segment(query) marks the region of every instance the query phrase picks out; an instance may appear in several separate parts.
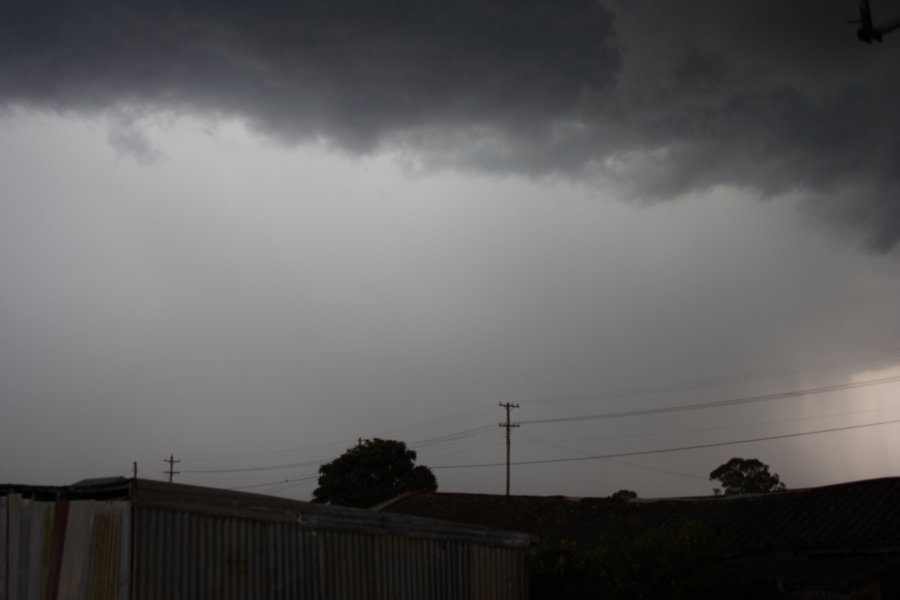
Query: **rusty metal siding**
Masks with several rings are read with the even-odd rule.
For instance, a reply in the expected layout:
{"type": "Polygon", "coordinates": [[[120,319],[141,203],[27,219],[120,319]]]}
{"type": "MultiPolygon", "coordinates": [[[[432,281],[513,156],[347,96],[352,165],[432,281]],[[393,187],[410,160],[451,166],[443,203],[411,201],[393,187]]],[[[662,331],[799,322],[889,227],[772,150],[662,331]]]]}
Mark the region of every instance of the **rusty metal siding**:
{"type": "Polygon", "coordinates": [[[263,496],[138,480],[122,483],[117,481],[55,489],[45,488],[6,490],[0,497],[0,600],[236,600],[279,599],[342,600],[496,598],[501,600],[526,598],[526,558],[531,537],[521,534],[368,511],[316,505],[263,496]]]}
{"type": "Polygon", "coordinates": [[[9,508],[10,500],[7,496],[0,497],[0,600],[9,600],[9,583],[8,578],[10,565],[12,560],[11,553],[8,546],[11,538],[10,533],[10,510],[9,508]]]}
{"type": "Polygon", "coordinates": [[[8,500],[5,496],[0,498],[0,600],[8,600],[7,591],[7,572],[8,560],[7,543],[8,539],[7,532],[7,516],[8,512],[7,508],[8,500]]]}
{"type": "Polygon", "coordinates": [[[87,579],[87,598],[94,600],[117,600],[119,588],[120,567],[122,563],[123,518],[121,514],[99,514],[94,517],[92,528],[90,546],[90,561],[87,579]]]}
{"type": "Polygon", "coordinates": [[[16,495],[6,498],[4,518],[6,547],[4,562],[6,590],[9,600],[41,600],[41,578],[45,544],[46,516],[51,506],[41,502],[33,502],[16,495]]]}
{"type": "Polygon", "coordinates": [[[0,600],[128,600],[128,553],[123,550],[127,547],[128,529],[127,503],[104,501],[32,501],[16,493],[2,498],[4,535],[0,544],[4,567],[4,576],[0,583],[0,600]]]}
{"type": "Polygon", "coordinates": [[[525,598],[525,546],[497,545],[386,533],[323,528],[295,522],[281,522],[186,512],[135,505],[133,511],[134,553],[133,562],[134,600],[246,600],[279,599],[338,600],[451,599],[464,598],[500,600],[525,598]]]}

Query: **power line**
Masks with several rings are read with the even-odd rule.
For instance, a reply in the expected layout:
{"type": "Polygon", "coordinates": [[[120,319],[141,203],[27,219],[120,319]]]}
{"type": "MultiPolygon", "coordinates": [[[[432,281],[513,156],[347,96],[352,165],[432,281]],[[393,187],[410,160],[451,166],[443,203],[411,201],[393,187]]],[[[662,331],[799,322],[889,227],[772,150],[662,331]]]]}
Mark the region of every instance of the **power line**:
{"type": "MultiPolygon", "coordinates": [[[[235,490],[239,490],[252,489],[285,484],[294,484],[317,479],[319,475],[311,475],[298,478],[281,479],[273,481],[229,488],[235,490]]],[[[491,425],[481,427],[454,433],[442,437],[459,436],[452,439],[464,439],[460,434],[468,434],[469,438],[489,431],[495,431],[491,425]]],[[[286,465],[261,467],[253,467],[252,470],[276,470],[282,468],[288,468],[298,466],[305,466],[318,465],[328,461],[326,458],[319,461],[310,461],[308,464],[300,463],[293,465],[286,465]]],[[[210,470],[187,470],[182,472],[187,473],[219,473],[246,472],[247,469],[226,469],[222,470],[212,469],[210,470]]],[[[438,438],[433,438],[430,442],[438,438]]]]}
{"type": "Polygon", "coordinates": [[[278,480],[271,482],[261,483],[244,486],[229,488],[233,490],[241,490],[257,488],[296,482],[300,482],[317,479],[319,475],[313,475],[304,477],[289,479],[278,480]]]}
{"type": "Polygon", "coordinates": [[[496,428],[488,431],[472,435],[469,437],[436,447],[423,449],[420,452],[419,459],[422,464],[429,464],[435,460],[439,461],[447,457],[465,453],[470,454],[474,451],[487,448],[496,448],[504,443],[502,434],[497,436],[496,428]]]}
{"type": "MultiPolygon", "coordinates": [[[[668,407],[564,417],[556,417],[520,421],[521,424],[533,424],[595,420],[668,413],[762,402],[777,399],[802,396],[883,384],[900,381],[900,376],[771,394],[668,407]]],[[[172,480],[173,475],[181,473],[200,474],[229,473],[242,473],[260,471],[270,471],[318,465],[331,460],[330,458],[316,459],[302,462],[219,469],[197,469],[174,471],[174,464],[180,462],[172,456],[165,461],[170,463],[169,470],[165,472],[172,480]]],[[[410,446],[419,448],[462,440],[482,434],[492,429],[493,425],[484,425],[409,443],[410,446]]],[[[627,395],[635,395],[653,390],[688,389],[684,386],[725,380],[729,377],[719,377],[682,383],[680,387],[672,387],[654,386],[621,391],[602,396],[602,398],[623,397],[627,395]]],[[[256,453],[251,454],[271,454],[332,446],[342,443],[336,442],[291,450],[256,453]]],[[[885,356],[898,352],[900,348],[868,354],[869,358],[885,356]]],[[[841,359],[836,359],[825,363],[816,366],[833,365],[841,359]]],[[[510,428],[519,424],[511,424],[506,418],[510,428]]],[[[519,406],[510,404],[510,408],[519,406]]],[[[507,438],[510,431],[507,427],[507,438]]]]}
{"type": "Polygon", "coordinates": [[[493,425],[486,425],[477,427],[418,441],[410,442],[408,446],[421,447],[453,441],[466,438],[486,431],[493,430],[493,425]]]}
{"type": "Polygon", "coordinates": [[[439,454],[430,454],[427,461],[423,459],[423,464],[432,462],[461,454],[471,454],[476,451],[489,449],[494,450],[501,446],[505,443],[501,436],[488,439],[480,440],[481,443],[471,442],[464,446],[458,446],[445,451],[443,448],[439,454]]]}
{"type": "Polygon", "coordinates": [[[877,351],[852,355],[801,365],[741,373],[732,375],[714,376],[665,384],[625,388],[584,398],[546,399],[528,402],[529,406],[535,405],[588,402],[657,394],[678,391],[682,391],[731,383],[736,383],[796,374],[805,371],[816,371],[833,368],[837,366],[863,364],[890,357],[900,353],[900,346],[877,351]]]}
{"type": "MultiPolygon", "coordinates": [[[[389,434],[396,437],[396,433],[412,429],[419,431],[425,429],[433,429],[437,427],[443,427],[450,423],[457,422],[463,420],[473,420],[487,414],[492,408],[483,406],[474,410],[470,409],[463,411],[456,411],[448,415],[425,420],[417,424],[412,424],[407,427],[399,427],[384,431],[379,437],[383,437],[389,434]],[[427,426],[426,423],[432,423],[427,426]]],[[[422,442],[414,442],[409,445],[419,444],[422,442]]],[[[442,435],[435,438],[445,437],[442,435]]]]}
{"type": "MultiPolygon", "coordinates": [[[[668,448],[647,450],[568,458],[548,459],[515,462],[514,465],[532,465],[627,457],[632,456],[647,455],[737,445],[756,442],[784,439],[872,427],[890,424],[900,423],[900,419],[810,431],[721,442],[668,448]]],[[[491,467],[504,466],[506,463],[481,463],[479,464],[455,465],[445,465],[431,466],[430,469],[451,469],[491,467]]]]}
{"type": "Polygon", "coordinates": [[[182,473],[201,474],[224,473],[236,473],[277,470],[304,467],[318,465],[328,461],[330,459],[318,459],[297,463],[259,466],[237,468],[215,469],[182,470],[182,473]]]}
{"type": "MultiPolygon", "coordinates": [[[[231,473],[241,473],[261,471],[271,471],[320,465],[334,459],[332,458],[321,458],[302,462],[264,465],[244,467],[213,469],[200,469],[182,470],[181,473],[200,474],[231,473]]],[[[475,428],[468,429],[416,442],[409,445],[418,447],[437,444],[465,438],[492,429],[492,424],[475,428]]]]}
{"type": "MultiPolygon", "coordinates": [[[[204,462],[210,460],[228,460],[243,457],[285,454],[335,446],[342,446],[349,447],[356,443],[356,439],[347,439],[342,441],[332,442],[314,445],[277,450],[253,451],[238,453],[221,453],[192,455],[182,456],[187,460],[204,462]]],[[[439,443],[445,438],[454,439],[458,436],[463,438],[465,433],[492,429],[493,425],[486,425],[412,442],[407,442],[408,446],[424,446],[439,443]]],[[[440,425],[472,417],[471,413],[464,413],[460,411],[448,417],[438,419],[440,425]]],[[[483,414],[493,409],[483,407],[476,410],[474,414],[483,414]]],[[[374,435],[373,437],[383,437],[391,431],[399,431],[403,430],[399,428],[374,435]]],[[[418,431],[422,426],[414,426],[418,431]]],[[[331,459],[323,459],[324,462],[331,459]]]]}
{"type": "Polygon", "coordinates": [[[308,446],[289,448],[278,450],[272,450],[252,451],[236,453],[223,453],[188,455],[182,455],[184,460],[206,462],[212,460],[230,460],[242,457],[273,455],[294,453],[340,445],[349,445],[353,443],[351,439],[308,446]]]}
{"type": "Polygon", "coordinates": [[[900,406],[888,406],[871,409],[823,414],[807,417],[769,421],[744,423],[736,425],[729,425],[672,431],[604,436],[571,438],[555,441],[598,441],[620,439],[627,439],[669,436],[735,429],[743,429],[747,428],[824,419],[843,416],[900,410],[900,406]]]}
{"type": "Polygon", "coordinates": [[[900,376],[894,376],[858,382],[848,383],[769,394],[714,401],[648,409],[642,409],[585,415],[526,420],[519,421],[523,424],[534,424],[609,419],[698,410],[710,408],[756,403],[778,399],[805,396],[828,392],[852,389],[895,382],[900,381],[900,376]]]}
{"type": "MultiPolygon", "coordinates": [[[[683,478],[707,481],[707,478],[696,475],[681,472],[632,462],[614,458],[605,459],[605,460],[625,467],[659,473],[683,478]]],[[[571,447],[530,435],[522,433],[520,435],[537,443],[562,450],[580,457],[586,456],[585,452],[571,447]]]]}
{"type": "Polygon", "coordinates": [[[266,494],[275,494],[282,495],[289,490],[296,488],[305,482],[301,482],[289,483],[265,491],[266,494]]]}

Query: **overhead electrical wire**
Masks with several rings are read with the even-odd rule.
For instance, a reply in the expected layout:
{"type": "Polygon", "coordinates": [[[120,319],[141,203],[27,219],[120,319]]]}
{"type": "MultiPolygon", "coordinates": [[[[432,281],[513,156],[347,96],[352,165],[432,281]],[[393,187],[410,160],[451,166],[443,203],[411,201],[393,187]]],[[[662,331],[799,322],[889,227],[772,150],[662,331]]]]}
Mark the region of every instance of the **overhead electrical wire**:
{"type": "Polygon", "coordinates": [[[310,480],[317,479],[319,475],[313,475],[304,477],[289,479],[283,479],[271,482],[261,483],[243,486],[228,488],[234,490],[243,490],[256,488],[273,486],[283,484],[306,481],[310,480]]]}
{"type": "MultiPolygon", "coordinates": [[[[689,411],[728,406],[742,405],[792,397],[799,397],[822,393],[852,389],[900,381],[900,376],[877,379],[770,394],[666,407],[585,415],[525,420],[520,420],[519,424],[535,424],[582,421],[631,417],[689,411]]],[[[293,463],[217,469],[182,469],[180,473],[189,474],[238,473],[279,470],[318,465],[331,460],[327,458],[293,463]]],[[[461,439],[492,430],[495,426],[490,424],[464,430],[413,442],[409,446],[422,447],[461,439]]]]}
{"type": "MultiPolygon", "coordinates": [[[[308,466],[319,465],[329,461],[327,459],[323,459],[316,461],[310,461],[307,463],[297,463],[293,465],[273,465],[262,467],[243,468],[239,469],[209,470],[183,470],[182,473],[242,473],[251,470],[255,471],[268,470],[276,470],[284,468],[294,468],[300,466],[308,466]]],[[[251,489],[272,486],[280,486],[284,484],[292,484],[318,479],[318,474],[296,478],[281,479],[273,481],[237,487],[232,487],[229,489],[238,490],[251,489]]],[[[493,430],[493,426],[485,426],[440,437],[446,437],[455,436],[463,433],[474,432],[470,434],[473,437],[493,430]]],[[[295,487],[293,484],[288,487],[295,487]]]]}
{"type": "Polygon", "coordinates": [[[353,443],[349,440],[298,447],[276,450],[269,450],[253,451],[234,453],[198,454],[178,455],[187,460],[203,462],[213,460],[232,460],[239,457],[260,456],[286,454],[311,450],[353,443]]]}
{"type": "MultiPolygon", "coordinates": [[[[535,460],[511,462],[510,465],[534,465],[604,459],[657,454],[710,448],[737,445],[756,442],[785,439],[865,428],[900,423],[900,419],[891,420],[809,431],[728,441],[667,448],[625,452],[579,457],[535,460]]],[[[497,462],[495,463],[488,463],[453,465],[432,465],[430,469],[453,469],[507,466],[505,462],[497,462]]]]}
{"type": "Polygon", "coordinates": [[[492,424],[481,426],[427,439],[410,442],[407,445],[411,447],[416,447],[418,448],[441,443],[462,439],[488,431],[493,430],[496,426],[492,424]]]}
{"type": "MultiPolygon", "coordinates": [[[[877,413],[900,410],[900,406],[892,405],[871,409],[822,414],[808,417],[751,422],[739,424],[661,432],[595,436],[563,439],[558,441],[564,442],[579,441],[599,441],[670,436],[726,430],[739,429],[808,421],[860,414],[877,413]]],[[[520,431],[517,435],[523,435],[520,431]]]]}
{"type": "Polygon", "coordinates": [[[589,402],[681,391],[734,383],[773,378],[801,373],[805,371],[817,371],[842,366],[865,364],[900,354],[900,346],[866,353],[850,355],[818,362],[786,367],[728,375],[707,377],[672,383],[625,388],[583,398],[560,398],[539,400],[521,403],[531,406],[568,403],[589,402]]]}
{"type": "Polygon", "coordinates": [[[483,406],[472,409],[467,409],[463,411],[455,411],[449,414],[431,418],[416,424],[405,427],[399,427],[383,431],[383,433],[375,437],[382,437],[389,435],[396,437],[397,433],[413,428],[419,431],[425,429],[432,429],[436,427],[445,427],[449,423],[453,423],[464,420],[473,420],[494,410],[493,406],[483,406]],[[425,425],[428,423],[433,423],[430,425],[425,425]]]}
{"type": "MultiPolygon", "coordinates": [[[[236,453],[192,454],[178,454],[185,460],[204,462],[219,460],[231,460],[242,457],[273,455],[293,453],[336,446],[346,447],[356,443],[358,437],[334,442],[276,450],[255,451],[236,453]]],[[[438,443],[444,438],[454,438],[459,435],[491,428],[492,426],[488,425],[433,437],[414,442],[408,442],[407,446],[418,445],[429,445],[433,443],[438,443]]],[[[453,422],[492,411],[492,407],[482,407],[471,413],[455,413],[448,417],[437,419],[439,425],[444,425],[449,422],[453,422]]],[[[372,435],[373,438],[387,436],[388,432],[372,435]]],[[[416,428],[420,429],[424,426],[419,424],[416,428]]],[[[331,459],[322,459],[326,461],[331,459]]]]}
{"type": "Polygon", "coordinates": [[[317,459],[298,463],[247,467],[218,469],[197,469],[193,470],[187,469],[181,469],[181,473],[201,474],[214,473],[237,473],[259,471],[277,470],[304,467],[312,466],[321,464],[328,461],[326,460],[317,459]]]}
{"type": "Polygon", "coordinates": [[[290,483],[270,489],[265,492],[267,494],[273,494],[282,495],[289,490],[294,489],[304,484],[304,482],[300,482],[290,483]]]}
{"type": "MultiPolygon", "coordinates": [[[[519,424],[536,424],[583,421],[631,417],[698,410],[763,402],[778,399],[803,396],[884,384],[900,381],[899,376],[871,380],[754,396],[674,406],[594,414],[521,420],[519,424]]],[[[590,399],[608,399],[679,390],[753,378],[791,373],[803,369],[819,369],[847,363],[848,357],[797,367],[785,368],[731,376],[713,377],[689,381],[667,386],[649,386],[614,392],[590,399]]],[[[182,474],[210,474],[241,473],[299,468],[323,464],[331,459],[325,458],[300,462],[217,469],[181,469],[182,474]]],[[[494,428],[495,424],[489,424],[415,441],[408,443],[409,447],[420,448],[463,440],[487,433],[494,428]]],[[[893,348],[863,355],[854,359],[854,363],[887,357],[900,352],[900,348],[893,348]]],[[[245,455],[258,455],[283,453],[335,446],[348,441],[331,443],[279,451],[249,453],[245,455]]],[[[286,482],[280,479],[276,484],[286,482]]],[[[590,458],[578,458],[583,461],[590,458]]]]}
{"type": "MultiPolygon", "coordinates": [[[[241,473],[261,471],[270,471],[315,466],[329,462],[332,458],[321,458],[300,462],[281,464],[275,464],[228,468],[210,469],[181,469],[179,473],[190,474],[210,474],[241,473]]],[[[493,429],[494,425],[485,425],[435,437],[408,444],[408,446],[421,447],[466,438],[493,429]]]]}
{"type": "Polygon", "coordinates": [[[596,420],[661,414],[757,403],[779,399],[804,396],[891,383],[900,381],[900,376],[883,378],[797,390],[753,396],[749,396],[730,399],[663,407],[594,414],[525,420],[519,420],[520,424],[536,424],[596,420]]]}
{"type": "MultiPolygon", "coordinates": [[[[708,479],[700,476],[662,468],[650,466],[623,460],[618,458],[609,458],[604,460],[629,468],[642,470],[664,474],[683,478],[707,481],[708,479]]],[[[587,454],[580,450],[548,440],[546,440],[518,431],[516,437],[524,437],[537,443],[556,448],[583,458],[587,454]]]]}
{"type": "Polygon", "coordinates": [[[472,442],[465,445],[452,447],[448,449],[442,448],[437,454],[429,454],[426,460],[423,456],[422,464],[429,464],[435,460],[444,460],[450,457],[462,454],[471,454],[475,452],[499,449],[506,444],[499,429],[496,436],[488,439],[483,439],[472,442]]]}

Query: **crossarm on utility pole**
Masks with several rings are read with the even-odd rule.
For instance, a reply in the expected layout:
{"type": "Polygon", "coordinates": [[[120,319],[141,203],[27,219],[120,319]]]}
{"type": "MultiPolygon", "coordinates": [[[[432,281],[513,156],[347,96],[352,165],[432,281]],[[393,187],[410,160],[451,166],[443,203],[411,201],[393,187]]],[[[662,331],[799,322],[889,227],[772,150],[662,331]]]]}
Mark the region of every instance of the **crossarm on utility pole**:
{"type": "Polygon", "coordinates": [[[163,461],[169,464],[169,468],[167,472],[169,477],[169,483],[173,483],[173,478],[175,474],[180,474],[180,472],[174,470],[174,465],[182,461],[179,459],[174,459],[174,454],[171,454],[169,458],[163,461]]]}

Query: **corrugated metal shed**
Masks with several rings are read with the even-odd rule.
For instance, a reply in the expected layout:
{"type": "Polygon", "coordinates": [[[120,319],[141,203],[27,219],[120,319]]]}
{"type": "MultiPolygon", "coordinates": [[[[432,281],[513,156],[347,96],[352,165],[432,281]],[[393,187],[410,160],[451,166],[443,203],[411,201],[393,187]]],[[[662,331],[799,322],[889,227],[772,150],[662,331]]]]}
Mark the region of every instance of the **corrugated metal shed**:
{"type": "Polygon", "coordinates": [[[5,567],[0,578],[0,600],[40,600],[62,598],[88,598],[100,600],[128,600],[127,522],[130,515],[126,501],[58,500],[39,500],[22,493],[12,493],[0,499],[0,516],[5,542],[0,547],[0,560],[5,567]]]}
{"type": "Polygon", "coordinates": [[[528,532],[549,543],[573,542],[582,548],[600,547],[612,535],[668,530],[672,532],[685,525],[697,525],[713,534],[723,553],[723,565],[737,573],[778,582],[780,589],[797,597],[836,598],[867,597],[900,598],[900,478],[894,477],[771,493],[734,496],[622,501],[608,498],[580,498],[441,493],[410,493],[386,502],[378,508],[382,511],[528,532]]]}
{"type": "Polygon", "coordinates": [[[415,493],[401,496],[382,505],[381,511],[529,532],[546,540],[571,540],[587,547],[599,543],[608,532],[626,523],[639,527],[677,527],[685,523],[700,524],[713,531],[726,549],[735,554],[770,552],[900,551],[900,477],[859,481],[772,493],[731,496],[622,501],[605,498],[579,498],[440,493],[415,493]]]}
{"type": "Polygon", "coordinates": [[[0,577],[0,600],[53,600],[57,599],[132,600],[370,599],[423,598],[521,599],[527,597],[527,556],[532,537],[524,534],[356,509],[317,505],[266,496],[152,481],[115,479],[59,488],[0,487],[0,532],[5,543],[0,544],[0,564],[7,565],[0,577]]]}

